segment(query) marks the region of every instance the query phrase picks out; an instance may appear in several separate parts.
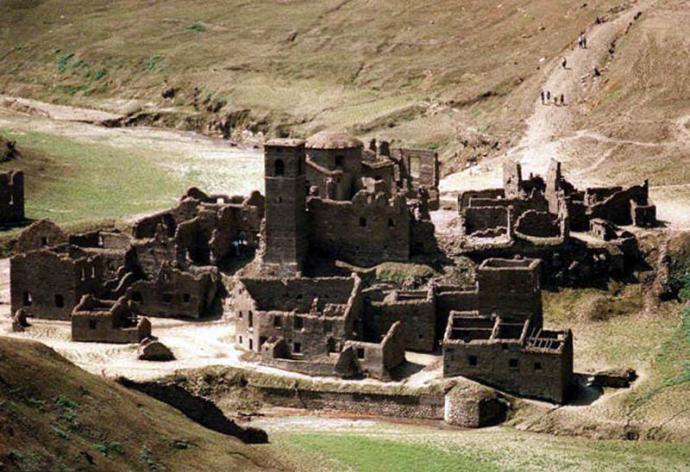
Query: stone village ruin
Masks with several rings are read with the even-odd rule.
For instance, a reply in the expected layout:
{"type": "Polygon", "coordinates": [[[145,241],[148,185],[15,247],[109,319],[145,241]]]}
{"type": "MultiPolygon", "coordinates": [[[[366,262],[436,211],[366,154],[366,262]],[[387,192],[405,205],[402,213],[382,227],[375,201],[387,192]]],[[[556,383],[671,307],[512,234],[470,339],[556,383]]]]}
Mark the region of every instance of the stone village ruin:
{"type": "MultiPolygon", "coordinates": [[[[459,227],[452,239],[454,250],[476,262],[474,282],[464,285],[433,279],[413,286],[373,283],[361,269],[382,263],[432,259],[441,255],[430,213],[439,208],[439,164],[434,152],[392,148],[388,143],[372,141],[369,146],[346,134],[322,132],[307,140],[279,139],[265,143],[265,196],[256,191],[246,197],[207,194],[192,187],[174,208],[138,220],[129,232],[105,230],[69,236],[49,221],[36,221],[17,238],[17,254],[11,258],[11,310],[35,318],[71,321],[73,342],[150,343],[153,335],[148,317],[194,318],[222,317],[235,322],[234,344],[254,362],[300,374],[355,379],[369,377],[387,382],[404,378],[408,352],[437,353],[444,377],[462,376],[509,393],[559,403],[566,403],[573,380],[573,333],[544,329],[541,295],[542,284],[579,284],[621,272],[638,257],[636,236],[624,226],[652,227],[656,224],[655,208],[649,200],[647,182],[639,186],[577,189],[562,176],[560,164],[553,162],[546,176],[523,178],[519,164],[505,165],[503,188],[466,192],[458,196],[459,227]]],[[[15,186],[22,182],[21,174],[12,176],[15,186]]]]}

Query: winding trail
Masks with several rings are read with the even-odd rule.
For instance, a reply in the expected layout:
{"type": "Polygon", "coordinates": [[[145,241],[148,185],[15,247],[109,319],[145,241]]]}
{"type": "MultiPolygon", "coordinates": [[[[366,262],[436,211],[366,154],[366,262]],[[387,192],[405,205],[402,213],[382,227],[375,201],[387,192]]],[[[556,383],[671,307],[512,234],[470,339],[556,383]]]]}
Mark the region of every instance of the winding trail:
{"type": "MultiPolygon", "coordinates": [[[[661,150],[681,146],[690,150],[690,115],[684,116],[674,122],[677,130],[672,140],[661,142],[649,142],[612,138],[595,131],[586,129],[574,129],[575,118],[587,113],[588,101],[599,86],[599,78],[592,77],[595,66],[605,74],[605,66],[610,57],[609,48],[611,43],[626,34],[630,24],[634,23],[637,14],[646,12],[655,5],[656,0],[641,0],[622,13],[606,22],[594,25],[586,32],[588,47],[582,50],[575,43],[572,48],[552,59],[547,68],[542,90],[551,92],[554,97],[564,94],[566,105],[542,104],[538,96],[535,101],[533,114],[526,120],[526,131],[518,144],[499,156],[485,160],[478,165],[447,176],[441,182],[440,188],[444,201],[453,201],[458,192],[501,186],[502,182],[502,166],[505,161],[520,161],[524,174],[545,174],[551,159],[557,159],[565,164],[566,171],[578,186],[601,185],[597,171],[613,154],[619,145],[661,150]],[[608,146],[595,160],[584,160],[578,147],[588,142],[608,146]],[[567,58],[567,68],[563,68],[561,64],[563,57],[567,58]]],[[[679,199],[675,192],[687,185],[652,185],[652,197],[657,205],[660,217],[668,222],[671,229],[690,230],[690,202],[687,197],[679,199]]]]}

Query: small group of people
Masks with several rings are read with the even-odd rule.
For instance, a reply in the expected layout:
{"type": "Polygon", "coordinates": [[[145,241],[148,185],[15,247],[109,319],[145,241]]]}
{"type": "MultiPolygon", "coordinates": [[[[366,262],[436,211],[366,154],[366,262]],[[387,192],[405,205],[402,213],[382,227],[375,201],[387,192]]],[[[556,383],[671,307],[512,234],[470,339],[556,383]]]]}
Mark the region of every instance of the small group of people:
{"type": "Polygon", "coordinates": [[[541,101],[542,105],[547,105],[551,103],[553,97],[553,104],[557,106],[565,105],[565,98],[563,93],[559,94],[561,95],[555,94],[552,96],[551,91],[547,90],[547,91],[541,90],[541,101]]]}

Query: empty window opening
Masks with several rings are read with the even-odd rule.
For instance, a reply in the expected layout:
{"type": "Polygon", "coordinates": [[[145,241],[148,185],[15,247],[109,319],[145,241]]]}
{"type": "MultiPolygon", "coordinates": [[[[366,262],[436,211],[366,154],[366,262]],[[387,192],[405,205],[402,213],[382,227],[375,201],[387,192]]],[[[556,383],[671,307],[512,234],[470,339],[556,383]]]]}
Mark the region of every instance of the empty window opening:
{"type": "Polygon", "coordinates": [[[260,337],[259,340],[259,350],[262,347],[267,340],[267,337],[260,337]]]}
{"type": "Polygon", "coordinates": [[[517,368],[518,366],[518,359],[514,359],[514,358],[509,360],[509,367],[513,368],[517,368]]]}
{"type": "Polygon", "coordinates": [[[42,237],[41,240],[41,245],[43,246],[47,246],[49,241],[47,237],[42,237]]]}
{"type": "Polygon", "coordinates": [[[23,305],[26,306],[31,306],[32,304],[32,297],[30,293],[28,292],[24,292],[23,295],[23,305]]]}
{"type": "Polygon", "coordinates": [[[163,303],[167,304],[171,304],[173,300],[173,295],[170,293],[164,293],[162,297],[163,303]]]}
{"type": "Polygon", "coordinates": [[[239,319],[243,319],[243,312],[240,310],[238,313],[238,317],[239,319]]]}
{"type": "Polygon", "coordinates": [[[189,303],[191,300],[191,295],[188,293],[184,293],[183,296],[183,302],[185,303],[189,303]]]}
{"type": "Polygon", "coordinates": [[[395,221],[391,218],[389,218],[388,221],[388,227],[392,228],[396,226],[395,221]]]}
{"type": "Polygon", "coordinates": [[[472,355],[468,357],[468,364],[471,366],[477,366],[478,364],[478,360],[477,356],[474,356],[472,355]]]}
{"type": "Polygon", "coordinates": [[[240,334],[238,337],[240,345],[241,344],[243,343],[243,338],[240,334]]]}
{"type": "Polygon", "coordinates": [[[304,325],[303,318],[296,316],[294,319],[294,329],[298,330],[302,330],[304,327],[304,325]]]}
{"type": "Polygon", "coordinates": [[[249,341],[249,350],[253,350],[253,339],[250,338],[249,341]]]}
{"type": "Polygon", "coordinates": [[[253,313],[254,312],[250,311],[248,313],[248,325],[251,329],[253,326],[253,313]]]}
{"type": "Polygon", "coordinates": [[[363,217],[360,217],[359,222],[359,226],[362,227],[366,227],[367,225],[367,219],[363,217]]]}
{"type": "Polygon", "coordinates": [[[345,157],[341,155],[339,155],[335,157],[335,163],[336,167],[343,167],[345,162],[345,157]]]}
{"type": "Polygon", "coordinates": [[[501,343],[501,348],[502,350],[506,350],[508,349],[508,345],[504,343],[502,345],[501,343]]]}
{"type": "Polygon", "coordinates": [[[136,302],[142,302],[143,300],[141,292],[135,291],[133,291],[131,296],[132,300],[136,302]]]}
{"type": "Polygon", "coordinates": [[[63,295],[59,294],[56,294],[55,297],[55,306],[58,308],[63,308],[64,306],[64,299],[63,295]]]}
{"type": "Polygon", "coordinates": [[[97,329],[97,327],[98,321],[94,319],[90,319],[89,322],[89,329],[93,330],[97,329]]]}
{"type": "Polygon", "coordinates": [[[534,365],[534,370],[537,371],[541,371],[543,368],[541,362],[535,362],[534,365]]]}
{"type": "Polygon", "coordinates": [[[283,160],[281,159],[277,159],[274,164],[274,175],[277,176],[283,176],[285,173],[285,165],[283,160]]]}
{"type": "Polygon", "coordinates": [[[293,353],[301,353],[301,343],[295,342],[293,345],[293,353]]]}
{"type": "Polygon", "coordinates": [[[273,321],[273,323],[274,327],[279,328],[283,327],[282,326],[282,317],[280,316],[274,316],[273,321]]]}
{"type": "Polygon", "coordinates": [[[365,357],[365,349],[361,347],[360,347],[356,349],[357,354],[357,358],[360,359],[364,359],[365,357]]]}

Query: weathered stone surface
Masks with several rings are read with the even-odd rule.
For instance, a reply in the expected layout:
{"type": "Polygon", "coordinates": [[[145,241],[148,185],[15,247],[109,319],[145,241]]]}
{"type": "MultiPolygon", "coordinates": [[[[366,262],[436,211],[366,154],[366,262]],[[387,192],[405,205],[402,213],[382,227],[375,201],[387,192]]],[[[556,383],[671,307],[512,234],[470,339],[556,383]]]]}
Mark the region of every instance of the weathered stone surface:
{"type": "Polygon", "coordinates": [[[460,384],[455,386],[445,394],[445,400],[444,421],[449,424],[469,428],[479,428],[494,425],[504,421],[507,410],[507,402],[499,397],[494,390],[476,385],[464,385],[460,384]]]}
{"type": "Polygon", "coordinates": [[[175,357],[172,351],[163,343],[156,339],[146,338],[140,344],[138,350],[138,358],[139,360],[163,362],[175,360],[175,357]]]}

